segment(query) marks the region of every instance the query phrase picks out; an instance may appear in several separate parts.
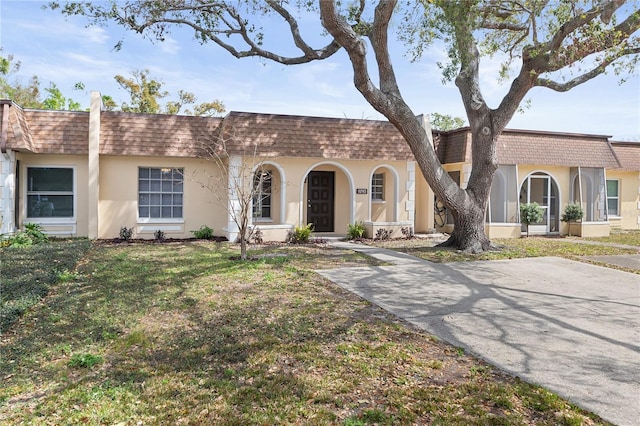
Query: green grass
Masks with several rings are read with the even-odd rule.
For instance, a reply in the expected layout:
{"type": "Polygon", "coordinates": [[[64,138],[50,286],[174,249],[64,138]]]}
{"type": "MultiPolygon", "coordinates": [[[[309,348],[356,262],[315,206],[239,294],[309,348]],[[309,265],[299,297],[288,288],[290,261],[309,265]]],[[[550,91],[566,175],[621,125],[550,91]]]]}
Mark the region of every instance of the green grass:
{"type": "Polygon", "coordinates": [[[77,274],[74,270],[76,264],[89,248],[90,244],[85,238],[75,240],[54,240],[48,243],[18,248],[5,247],[0,249],[0,334],[10,326],[17,318],[42,299],[48,292],[51,286],[59,280],[64,281],[74,279],[77,274]]]}
{"type": "MultiPolygon", "coordinates": [[[[95,245],[75,268],[67,265],[57,271],[74,271],[52,285],[46,298],[23,315],[3,336],[0,345],[0,424],[54,425],[61,424],[205,424],[228,425],[298,424],[330,425],[491,424],[603,424],[597,417],[576,408],[558,396],[507,375],[461,351],[415,329],[320,277],[312,269],[370,264],[372,260],[350,252],[319,246],[262,246],[251,252],[255,260],[245,262],[229,259],[239,254],[233,245],[200,241],[187,243],[95,245]]],[[[2,251],[3,258],[20,253],[2,251]]]]}

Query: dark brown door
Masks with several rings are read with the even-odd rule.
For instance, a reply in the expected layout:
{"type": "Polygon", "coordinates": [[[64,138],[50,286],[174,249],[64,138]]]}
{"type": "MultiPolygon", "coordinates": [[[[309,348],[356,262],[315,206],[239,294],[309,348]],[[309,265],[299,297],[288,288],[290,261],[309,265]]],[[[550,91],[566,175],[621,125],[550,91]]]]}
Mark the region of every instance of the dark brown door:
{"type": "Polygon", "coordinates": [[[308,176],[308,188],[307,186],[308,199],[307,222],[313,224],[315,232],[334,232],[334,172],[310,172],[308,176]]]}

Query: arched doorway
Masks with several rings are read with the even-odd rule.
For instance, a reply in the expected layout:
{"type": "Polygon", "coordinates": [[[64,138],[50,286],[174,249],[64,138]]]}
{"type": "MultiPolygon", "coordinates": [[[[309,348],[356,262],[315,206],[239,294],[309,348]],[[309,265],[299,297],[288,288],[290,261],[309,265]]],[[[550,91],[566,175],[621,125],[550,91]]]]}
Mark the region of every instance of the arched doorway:
{"type": "MultiPolygon", "coordinates": [[[[543,210],[542,221],[530,224],[529,229],[529,233],[534,234],[542,234],[555,233],[559,232],[559,196],[557,183],[549,174],[542,172],[534,172],[527,176],[521,185],[519,200],[521,204],[537,203],[543,210]]],[[[523,224],[523,231],[527,230],[523,224]]]]}
{"type": "Polygon", "coordinates": [[[347,168],[339,163],[331,161],[324,161],[313,165],[305,172],[301,189],[300,217],[302,224],[313,224],[314,231],[320,233],[335,233],[346,232],[349,223],[354,223],[355,199],[355,193],[352,176],[347,168]]]}

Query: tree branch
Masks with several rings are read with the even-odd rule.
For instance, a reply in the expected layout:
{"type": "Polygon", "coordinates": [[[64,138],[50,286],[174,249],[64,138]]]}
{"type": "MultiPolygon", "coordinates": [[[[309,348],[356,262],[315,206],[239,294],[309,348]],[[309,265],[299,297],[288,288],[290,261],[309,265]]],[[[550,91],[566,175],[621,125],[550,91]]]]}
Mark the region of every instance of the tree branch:
{"type": "Polygon", "coordinates": [[[606,68],[618,59],[623,56],[640,53],[640,46],[639,48],[627,49],[623,51],[618,55],[611,56],[601,61],[598,65],[588,72],[582,74],[566,82],[561,83],[545,78],[540,78],[536,79],[534,85],[541,87],[545,87],[558,92],[565,92],[598,76],[606,72],[606,68]]]}

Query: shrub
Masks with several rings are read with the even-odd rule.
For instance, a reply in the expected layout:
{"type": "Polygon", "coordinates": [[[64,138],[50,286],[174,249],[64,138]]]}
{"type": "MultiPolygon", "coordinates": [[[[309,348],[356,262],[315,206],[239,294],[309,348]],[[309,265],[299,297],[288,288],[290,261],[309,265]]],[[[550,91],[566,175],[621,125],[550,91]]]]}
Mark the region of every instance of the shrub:
{"type": "Polygon", "coordinates": [[[366,237],[366,229],[363,223],[364,222],[357,222],[354,224],[348,224],[348,226],[347,239],[350,240],[364,238],[366,237]]]}
{"type": "Polygon", "coordinates": [[[192,231],[190,231],[194,234],[195,238],[202,239],[212,239],[214,235],[213,236],[214,230],[206,225],[202,225],[198,230],[192,231]]]}
{"type": "Polygon", "coordinates": [[[564,222],[568,222],[569,226],[568,235],[571,236],[571,222],[576,222],[581,220],[584,214],[582,207],[578,204],[568,204],[565,209],[561,219],[564,222]]]}
{"type": "Polygon", "coordinates": [[[391,231],[383,228],[381,228],[377,230],[374,240],[386,240],[390,238],[391,236],[391,231]]]}
{"type": "Polygon", "coordinates": [[[257,227],[254,227],[252,231],[249,239],[253,239],[254,243],[257,244],[262,244],[263,242],[263,234],[261,230],[257,227]]]}
{"type": "Polygon", "coordinates": [[[294,231],[289,231],[287,237],[287,242],[296,244],[297,243],[305,243],[309,241],[310,236],[313,231],[313,224],[308,224],[302,227],[295,227],[294,231]]]}
{"type": "Polygon", "coordinates": [[[405,239],[410,239],[414,237],[414,232],[412,227],[402,227],[401,229],[401,233],[402,233],[405,239]]]}
{"type": "Polygon", "coordinates": [[[48,236],[43,232],[40,224],[32,223],[27,223],[23,226],[25,227],[25,232],[31,239],[34,244],[43,243],[48,241],[48,236]]]}
{"type": "Polygon", "coordinates": [[[10,247],[14,247],[18,248],[29,247],[33,245],[33,241],[31,237],[25,232],[20,231],[10,238],[10,247]]]}
{"type": "Polygon", "coordinates": [[[161,242],[165,240],[166,239],[165,232],[159,229],[154,232],[154,237],[156,241],[161,242]]]}
{"type": "Polygon", "coordinates": [[[520,207],[521,223],[526,224],[527,234],[527,238],[529,235],[529,225],[532,223],[540,222],[542,219],[543,210],[536,202],[528,204],[521,204],[520,207]]]}
{"type": "Polygon", "coordinates": [[[133,228],[128,228],[124,226],[120,228],[119,234],[119,238],[124,241],[128,241],[132,239],[133,233],[133,228]]]}

